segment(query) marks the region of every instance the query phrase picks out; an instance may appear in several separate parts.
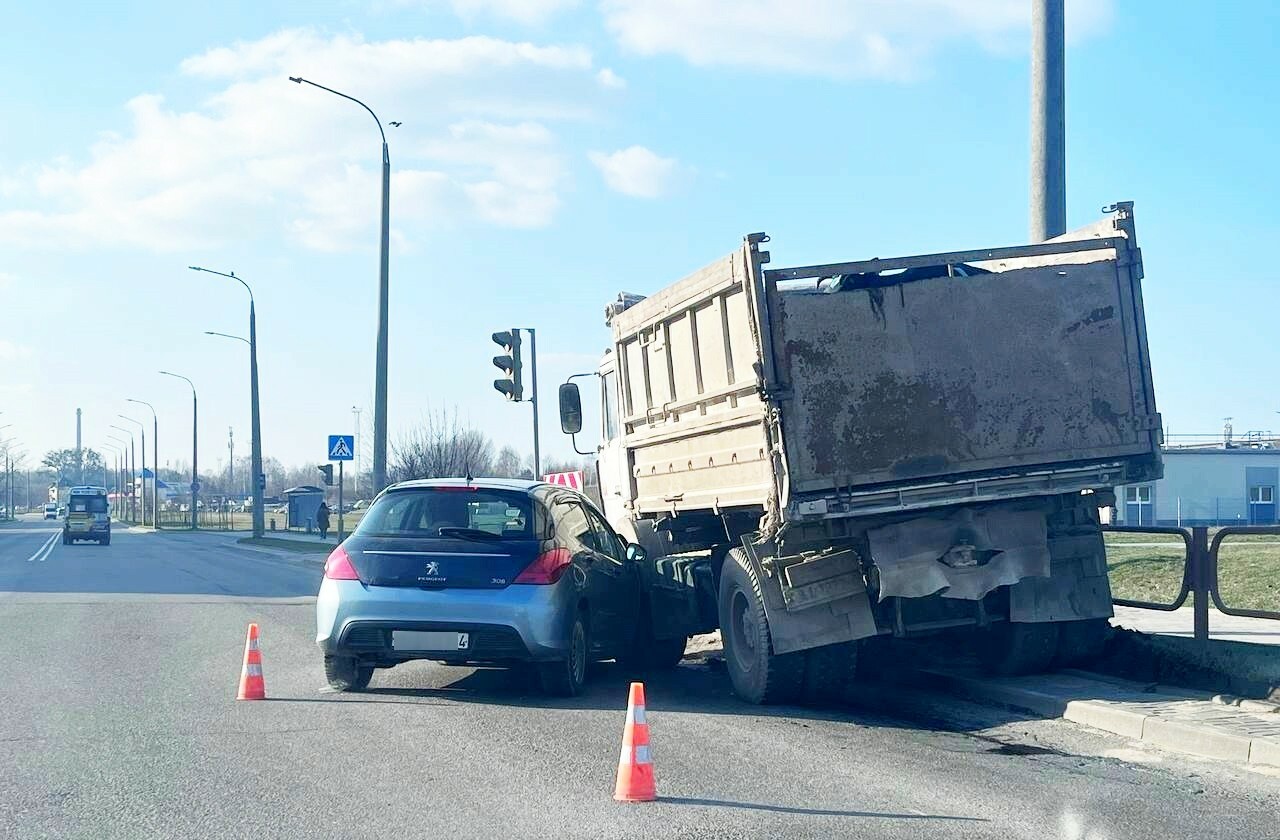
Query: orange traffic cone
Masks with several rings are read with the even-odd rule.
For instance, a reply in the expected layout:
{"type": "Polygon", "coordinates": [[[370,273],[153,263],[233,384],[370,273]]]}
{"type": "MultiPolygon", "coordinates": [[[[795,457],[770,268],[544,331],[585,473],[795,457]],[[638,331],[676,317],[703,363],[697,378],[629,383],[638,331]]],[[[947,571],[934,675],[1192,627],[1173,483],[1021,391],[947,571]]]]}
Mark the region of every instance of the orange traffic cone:
{"type": "Polygon", "coordinates": [[[236,700],[257,700],[266,699],[265,688],[259,644],[259,632],[257,623],[250,623],[248,629],[244,659],[237,697],[236,700]]]}
{"type": "Polygon", "coordinates": [[[646,720],[643,682],[632,682],[630,688],[629,700],[614,797],[619,802],[637,802],[652,801],[656,799],[655,780],[649,745],[649,730],[646,720]]]}

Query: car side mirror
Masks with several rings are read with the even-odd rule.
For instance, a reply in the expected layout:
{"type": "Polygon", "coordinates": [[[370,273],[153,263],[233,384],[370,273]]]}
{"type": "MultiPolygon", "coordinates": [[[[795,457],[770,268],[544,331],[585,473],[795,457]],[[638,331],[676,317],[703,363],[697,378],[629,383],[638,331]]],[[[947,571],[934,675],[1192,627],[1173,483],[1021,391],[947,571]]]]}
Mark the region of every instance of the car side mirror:
{"type": "Polygon", "coordinates": [[[627,561],[638,563],[645,562],[648,558],[647,552],[640,544],[631,543],[627,545],[626,554],[627,561]]]}
{"type": "Polygon", "coordinates": [[[564,434],[574,435],[582,430],[582,409],[580,392],[576,383],[566,382],[559,386],[558,396],[561,428],[564,434]]]}

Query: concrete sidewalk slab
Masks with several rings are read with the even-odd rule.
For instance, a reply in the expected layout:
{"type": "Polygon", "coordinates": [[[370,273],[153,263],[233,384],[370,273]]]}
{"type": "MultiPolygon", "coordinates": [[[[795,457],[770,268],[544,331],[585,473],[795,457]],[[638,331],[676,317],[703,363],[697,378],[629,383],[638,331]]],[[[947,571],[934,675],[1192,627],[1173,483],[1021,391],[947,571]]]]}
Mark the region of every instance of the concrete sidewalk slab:
{"type": "MultiPolygon", "coordinates": [[[[1185,607],[1172,611],[1162,611],[1130,607],[1116,606],[1112,625],[1145,633],[1193,637],[1193,607],[1185,607]]],[[[1246,642],[1257,644],[1280,645],[1280,621],[1232,616],[1210,609],[1209,614],[1209,632],[1212,639],[1246,642]]]]}
{"type": "Polygon", "coordinates": [[[1209,693],[1163,686],[1154,686],[1075,671],[1024,677],[991,677],[960,669],[930,669],[926,673],[931,685],[974,701],[996,703],[1046,716],[1057,717],[1183,753],[1250,764],[1280,767],[1280,707],[1267,704],[1232,705],[1209,693]]]}

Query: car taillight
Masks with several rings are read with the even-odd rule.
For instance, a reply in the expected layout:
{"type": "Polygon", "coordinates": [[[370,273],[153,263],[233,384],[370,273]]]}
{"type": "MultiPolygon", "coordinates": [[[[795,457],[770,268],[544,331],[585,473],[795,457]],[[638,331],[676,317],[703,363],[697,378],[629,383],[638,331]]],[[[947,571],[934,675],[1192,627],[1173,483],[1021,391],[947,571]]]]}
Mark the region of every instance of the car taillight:
{"type": "Polygon", "coordinates": [[[324,568],[324,577],[333,580],[359,580],[359,577],[351,563],[348,554],[340,544],[327,558],[324,568]]]}
{"type": "Polygon", "coordinates": [[[552,584],[558,581],[572,561],[572,555],[567,548],[559,547],[540,553],[535,560],[516,577],[513,582],[517,584],[552,584]]]}

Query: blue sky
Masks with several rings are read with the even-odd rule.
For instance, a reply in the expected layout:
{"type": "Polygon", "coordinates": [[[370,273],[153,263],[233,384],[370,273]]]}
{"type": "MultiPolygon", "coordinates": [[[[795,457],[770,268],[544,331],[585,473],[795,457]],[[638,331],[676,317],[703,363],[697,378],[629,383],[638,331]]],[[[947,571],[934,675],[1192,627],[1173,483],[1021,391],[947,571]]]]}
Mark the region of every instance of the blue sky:
{"type": "MultiPolygon", "coordinates": [[[[32,454],[73,443],[75,407],[85,409],[86,445],[100,446],[128,396],[153,401],[161,415],[163,462],[189,458],[189,392],[157,369],[185,373],[201,390],[201,465],[225,464],[227,427],[235,427],[239,455],[248,450],[247,363],[243,346],[202,331],[245,332],[246,298],[238,284],[185,270],[191,264],[239,273],[253,284],[258,303],[266,452],[289,464],[321,460],[326,433],[351,431],[353,404],[371,421],[379,152],[376,126],[357,106],[286,80],[296,73],[363,98],[389,122],[392,162],[391,436],[432,410],[451,406],[494,438],[529,452],[528,407],[505,404],[492,388],[490,332],[515,324],[539,327],[545,453],[569,453],[553,417],[555,382],[592,368],[608,340],[602,307],[621,290],[649,293],[734,248],[745,232],[768,230],[775,265],[1022,243],[1027,231],[1027,3],[1022,0],[706,0],[350,0],[332,3],[219,2],[182,10],[167,3],[48,3],[8,8],[0,45],[0,339],[0,426],[32,454]]],[[[1270,250],[1278,229],[1274,47],[1280,16],[1271,3],[1181,4],[1068,0],[1069,225],[1085,225],[1113,200],[1134,199],[1146,268],[1145,295],[1159,406],[1172,433],[1215,432],[1230,415],[1237,430],[1279,428],[1275,342],[1278,299],[1270,250]]]]}

